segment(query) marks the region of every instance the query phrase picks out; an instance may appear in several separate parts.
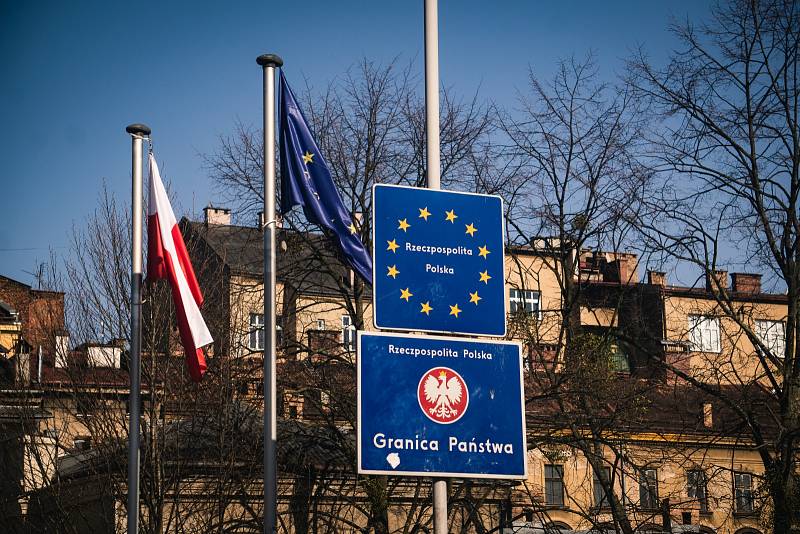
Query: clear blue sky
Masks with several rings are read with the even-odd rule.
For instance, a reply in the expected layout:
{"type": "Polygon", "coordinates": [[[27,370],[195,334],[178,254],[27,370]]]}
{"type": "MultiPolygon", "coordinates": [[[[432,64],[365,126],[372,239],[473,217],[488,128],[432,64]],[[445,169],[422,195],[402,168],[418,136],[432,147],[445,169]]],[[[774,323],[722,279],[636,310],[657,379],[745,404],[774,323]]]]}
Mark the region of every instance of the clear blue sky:
{"type": "MultiPolygon", "coordinates": [[[[231,132],[236,119],[259,126],[261,119],[261,72],[254,59],[263,52],[281,54],[290,83],[322,87],[362,57],[385,62],[397,56],[404,60],[417,59],[420,75],[423,68],[423,0],[388,2],[345,1],[267,2],[172,1],[166,2],[52,1],[0,3],[0,109],[4,127],[0,131],[0,273],[32,284],[36,260],[46,260],[50,246],[58,253],[66,252],[70,227],[83,221],[95,205],[104,179],[122,203],[130,203],[130,139],[123,129],[132,122],[144,122],[152,128],[156,154],[179,200],[178,214],[196,213],[214,197],[199,154],[214,152],[219,135],[231,132]]],[[[676,45],[666,28],[672,16],[700,21],[708,16],[709,4],[699,1],[649,2],[635,1],[605,2],[440,0],[440,63],[442,84],[468,95],[480,87],[480,96],[510,106],[518,89],[524,88],[529,64],[541,76],[548,76],[559,58],[595,51],[604,76],[613,77],[632,48],[643,45],[657,61],[676,45]]]]}

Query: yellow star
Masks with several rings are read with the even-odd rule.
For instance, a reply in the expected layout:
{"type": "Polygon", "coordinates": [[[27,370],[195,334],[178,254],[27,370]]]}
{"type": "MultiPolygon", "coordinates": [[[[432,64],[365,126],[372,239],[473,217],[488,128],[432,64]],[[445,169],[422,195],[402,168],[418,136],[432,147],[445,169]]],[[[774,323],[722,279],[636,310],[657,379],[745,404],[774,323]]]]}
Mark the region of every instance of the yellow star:
{"type": "Polygon", "coordinates": [[[421,304],[421,308],[420,313],[424,313],[429,316],[429,312],[433,309],[429,304],[429,301],[421,304]]]}
{"type": "Polygon", "coordinates": [[[302,157],[305,164],[313,163],[313,158],[314,154],[310,152],[306,151],[306,152],[302,157]]]}
{"type": "Polygon", "coordinates": [[[400,298],[406,300],[406,302],[409,302],[409,298],[414,295],[410,292],[409,288],[407,288],[401,290],[401,294],[400,298]]]}
{"type": "Polygon", "coordinates": [[[396,275],[400,273],[400,271],[396,269],[396,265],[392,265],[394,266],[389,266],[388,269],[387,276],[390,276],[396,279],[396,275]]]}
{"type": "Polygon", "coordinates": [[[489,274],[488,276],[488,270],[485,271],[480,273],[480,282],[483,282],[488,285],[488,280],[492,278],[489,274]]]}
{"type": "Polygon", "coordinates": [[[354,224],[352,222],[348,228],[349,229],[351,234],[353,234],[353,235],[357,233],[357,230],[354,224]]]}
{"type": "Polygon", "coordinates": [[[458,317],[458,315],[462,310],[459,309],[457,303],[456,305],[450,306],[450,311],[449,315],[454,315],[457,319],[458,317]]]}
{"type": "Polygon", "coordinates": [[[469,225],[466,225],[466,233],[470,235],[470,236],[474,236],[474,234],[477,230],[473,225],[471,222],[469,225]]]}
{"type": "Polygon", "coordinates": [[[395,252],[398,247],[399,249],[399,245],[397,244],[395,239],[392,240],[387,242],[388,245],[387,250],[391,250],[389,251],[395,252]]]}
{"type": "Polygon", "coordinates": [[[482,246],[484,247],[479,247],[479,256],[483,257],[484,259],[488,259],[488,255],[490,252],[487,247],[488,246],[482,246]]]}
{"type": "Polygon", "coordinates": [[[431,213],[428,211],[427,207],[425,207],[419,209],[419,218],[424,218],[426,222],[431,213]]]}
{"type": "Polygon", "coordinates": [[[477,307],[478,301],[482,299],[478,294],[477,290],[476,292],[472,293],[468,293],[470,294],[470,302],[474,303],[477,307]]]}
{"type": "Polygon", "coordinates": [[[454,223],[454,222],[457,217],[457,215],[455,215],[454,210],[449,210],[451,211],[446,211],[446,220],[452,223],[454,223]]]}
{"type": "Polygon", "coordinates": [[[405,233],[407,230],[411,225],[407,223],[407,219],[403,218],[405,219],[399,220],[398,221],[399,225],[398,229],[402,229],[405,233]]]}

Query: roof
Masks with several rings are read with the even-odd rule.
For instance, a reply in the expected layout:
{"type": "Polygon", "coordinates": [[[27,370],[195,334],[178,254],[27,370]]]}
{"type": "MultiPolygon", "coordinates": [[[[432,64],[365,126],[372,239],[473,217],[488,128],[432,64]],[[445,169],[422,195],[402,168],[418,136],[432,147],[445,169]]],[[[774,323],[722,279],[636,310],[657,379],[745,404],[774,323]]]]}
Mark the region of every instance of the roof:
{"type": "MultiPolygon", "coordinates": [[[[261,462],[252,461],[263,456],[263,413],[255,407],[240,403],[233,403],[222,410],[214,409],[160,427],[158,437],[170,459],[176,461],[186,473],[189,468],[201,473],[216,468],[230,469],[230,465],[239,465],[247,471],[261,471],[261,462]],[[221,434],[226,435],[224,440],[219,439],[221,434]]],[[[310,468],[341,471],[354,471],[354,459],[346,454],[345,449],[355,450],[355,437],[352,432],[341,432],[325,425],[314,425],[292,420],[278,419],[277,459],[282,473],[305,473],[310,468]]],[[[125,440],[119,439],[97,446],[112,448],[115,452],[116,460],[100,454],[95,448],[72,456],[70,462],[60,462],[59,473],[62,478],[76,478],[93,475],[99,469],[114,469],[124,472],[127,449],[125,440]]]]}
{"type": "MultiPolygon", "coordinates": [[[[337,256],[328,238],[323,234],[311,232],[302,232],[289,229],[278,229],[276,237],[277,259],[277,278],[279,282],[286,283],[307,293],[328,294],[341,294],[342,289],[349,288],[350,274],[349,270],[337,256]]],[[[264,237],[260,228],[232,225],[207,225],[201,222],[190,221],[184,218],[181,223],[189,247],[198,246],[194,239],[199,239],[215,253],[231,273],[262,279],[264,271],[264,237]]]]}
{"type": "Polygon", "coordinates": [[[0,275],[0,283],[5,282],[20,286],[34,293],[51,294],[63,295],[65,293],[61,291],[42,289],[36,289],[29,285],[23,282],[16,280],[4,275],[0,275]]]}
{"type": "MultiPolygon", "coordinates": [[[[734,410],[717,396],[684,384],[665,384],[659,381],[650,381],[629,377],[617,376],[613,382],[607,384],[608,391],[592,394],[602,396],[607,402],[600,403],[598,398],[592,401],[603,405],[584,421],[602,429],[608,436],[616,433],[640,435],[681,436],[682,441],[727,438],[739,440],[744,447],[752,438],[752,431],[734,410]],[[706,426],[705,407],[711,403],[711,426],[706,426]]],[[[566,407],[574,406],[565,415],[554,398],[560,391],[536,395],[529,390],[537,388],[529,383],[526,393],[529,399],[526,408],[528,431],[533,434],[553,435],[562,430],[568,433],[570,424],[581,420],[582,409],[575,403],[576,396],[565,393],[561,400],[566,407]]],[[[757,384],[746,386],[712,386],[721,396],[754,415],[761,425],[761,433],[769,441],[777,434],[778,428],[774,415],[775,398],[757,384]]],[[[602,384],[594,386],[593,391],[603,388],[602,384]]]]}
{"type": "Polygon", "coordinates": [[[10,304],[0,299],[0,318],[16,317],[18,313],[16,309],[10,304]]]}

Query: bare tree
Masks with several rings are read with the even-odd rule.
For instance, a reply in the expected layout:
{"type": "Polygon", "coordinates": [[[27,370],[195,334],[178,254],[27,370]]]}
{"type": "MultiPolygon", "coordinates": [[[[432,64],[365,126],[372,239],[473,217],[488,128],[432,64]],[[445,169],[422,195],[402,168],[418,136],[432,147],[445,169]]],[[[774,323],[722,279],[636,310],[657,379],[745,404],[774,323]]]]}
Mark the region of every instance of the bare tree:
{"type": "MultiPolygon", "coordinates": [[[[619,251],[629,242],[632,227],[625,214],[635,210],[650,177],[635,156],[642,125],[633,96],[625,89],[599,82],[593,57],[582,60],[571,59],[561,62],[553,79],[545,82],[530,73],[529,93],[520,97],[518,111],[504,117],[502,126],[507,137],[508,179],[501,185],[512,209],[508,217],[509,241],[516,244],[519,253],[512,255],[511,287],[525,295],[526,289],[544,293],[543,287],[561,297],[538,303],[542,310],[531,313],[522,301],[511,318],[512,335],[524,339],[529,349],[528,405],[531,409],[530,431],[537,448],[546,451],[564,446],[581,451],[601,485],[615,530],[630,533],[635,529],[624,497],[617,490],[625,469],[636,467],[620,445],[609,438],[622,422],[632,418],[650,386],[618,380],[611,360],[618,341],[613,327],[590,332],[583,327],[581,313],[587,302],[582,267],[589,249],[619,251]]],[[[599,528],[598,507],[577,498],[569,507],[599,528]]],[[[618,270],[618,283],[635,282],[635,268],[618,270]]],[[[619,314],[621,295],[604,304],[614,317],[619,314]]],[[[618,256],[617,262],[625,267],[627,261],[618,256]]]]}
{"type": "Polygon", "coordinates": [[[764,514],[769,517],[777,534],[798,529],[800,502],[797,459],[798,433],[800,429],[800,363],[798,359],[800,316],[800,225],[798,221],[800,190],[800,134],[798,128],[798,40],[800,36],[800,10],[796,1],[733,1],[717,6],[709,23],[697,27],[689,22],[671,27],[683,44],[664,68],[655,67],[642,52],[630,62],[632,88],[662,118],[651,134],[651,159],[662,180],[661,194],[651,198],[640,220],[644,246],[661,255],[661,259],[684,262],[696,267],[699,279],[707,281],[716,301],[715,312],[731,325],[727,333],[747,340],[755,348],[749,355],[757,371],[700,377],[673,368],[685,381],[719,399],[746,427],[763,463],[764,514]],[[772,344],[755,328],[756,306],[744,306],[717,272],[721,267],[736,263],[768,272],[770,285],[786,292],[787,316],[780,318],[786,343],[772,344]],[[759,411],[753,404],[737,402],[748,387],[769,398],[769,416],[759,411]],[[726,394],[725,384],[736,386],[737,398],[726,394]]]}

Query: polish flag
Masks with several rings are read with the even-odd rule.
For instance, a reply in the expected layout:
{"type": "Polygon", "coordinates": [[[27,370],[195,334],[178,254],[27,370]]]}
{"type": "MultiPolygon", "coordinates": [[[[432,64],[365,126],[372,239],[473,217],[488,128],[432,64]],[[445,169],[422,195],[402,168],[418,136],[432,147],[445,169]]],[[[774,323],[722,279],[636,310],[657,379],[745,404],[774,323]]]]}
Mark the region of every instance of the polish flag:
{"type": "Polygon", "coordinates": [[[199,308],[202,304],[203,298],[195,274],[166,192],[154,157],[152,152],[149,157],[148,249],[147,270],[147,280],[165,279],[169,281],[176,310],[177,322],[190,376],[196,382],[200,381],[207,368],[205,359],[201,347],[210,344],[213,340],[203,319],[199,308]]]}

